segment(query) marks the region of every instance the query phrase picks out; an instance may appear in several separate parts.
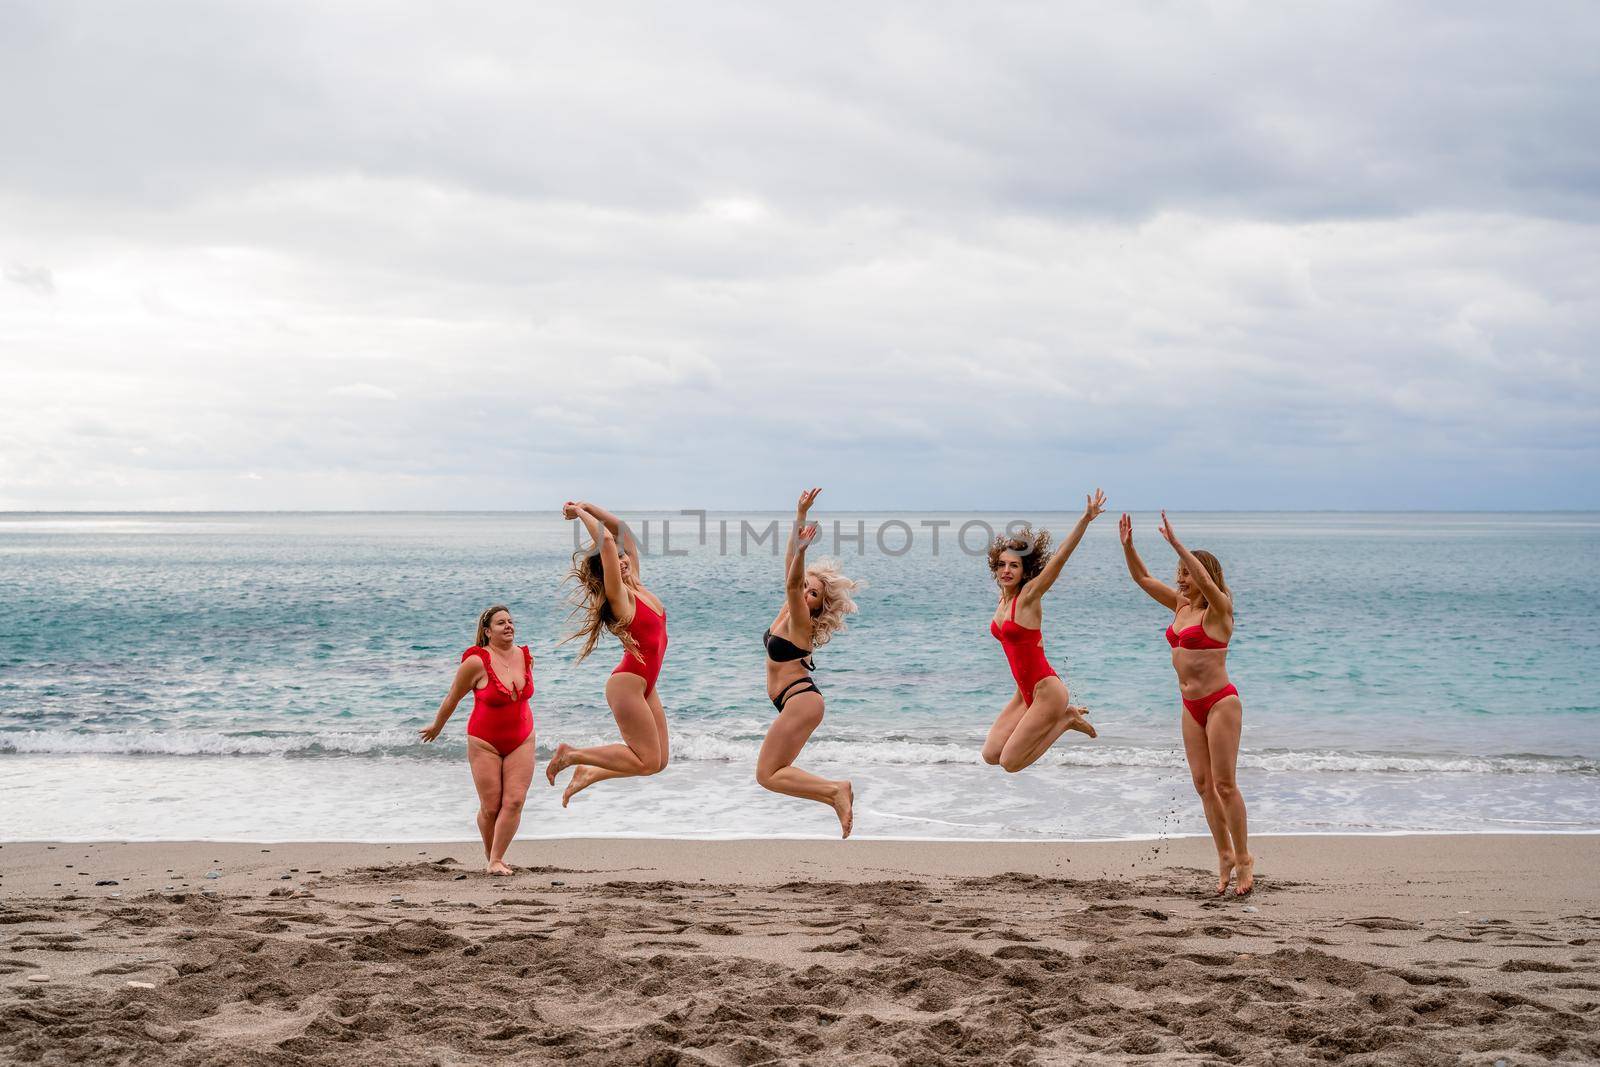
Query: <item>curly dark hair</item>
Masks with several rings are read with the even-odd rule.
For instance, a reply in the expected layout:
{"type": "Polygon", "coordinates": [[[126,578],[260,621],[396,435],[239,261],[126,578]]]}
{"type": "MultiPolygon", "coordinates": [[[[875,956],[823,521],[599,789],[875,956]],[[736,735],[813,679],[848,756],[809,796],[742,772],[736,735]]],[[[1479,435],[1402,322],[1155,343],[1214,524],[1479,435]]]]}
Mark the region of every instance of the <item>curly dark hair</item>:
{"type": "Polygon", "coordinates": [[[988,561],[991,574],[997,571],[1002,553],[1009,551],[1017,553],[1022,559],[1022,585],[1031,580],[1041,572],[1049,556],[1051,544],[1051,536],[1048,530],[1033,531],[1030,525],[1025,524],[1014,534],[1002,534],[995,537],[991,543],[988,552],[988,561]]]}

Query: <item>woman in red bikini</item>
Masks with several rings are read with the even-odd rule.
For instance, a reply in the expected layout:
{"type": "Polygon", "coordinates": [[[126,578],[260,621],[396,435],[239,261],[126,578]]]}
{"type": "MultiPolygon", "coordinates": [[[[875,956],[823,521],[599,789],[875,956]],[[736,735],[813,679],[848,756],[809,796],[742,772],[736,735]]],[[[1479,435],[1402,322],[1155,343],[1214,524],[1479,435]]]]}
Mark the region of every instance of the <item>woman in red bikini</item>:
{"type": "Polygon", "coordinates": [[[562,798],[564,808],[573,796],[594,783],[613,778],[656,774],[668,763],[668,728],[656,684],[667,644],[666,613],[659,599],[639,583],[639,551],[630,531],[611,513],[588,502],[567,502],[562,514],[583,522],[594,544],[575,554],[569,577],[576,582],[574,614],[581,614],[584,622],[565,640],[584,639],[576,662],[581,662],[595,647],[603,629],[618,637],[625,655],[606,683],[605,694],[623,742],[580,749],[559,743],[547,764],[546,775],[551,787],[564,769],[576,767],[562,798]]]}
{"type": "Polygon", "coordinates": [[[990,570],[999,589],[999,603],[989,631],[1001,643],[1016,684],[1016,690],[990,729],[981,754],[985,762],[1013,773],[1031,765],[1069,729],[1095,737],[1097,732],[1084,715],[1086,709],[1070,704],[1067,686],[1047,661],[1043,647],[1041,598],[1052,587],[1092,521],[1104,511],[1105,495],[1099,490],[1086,499],[1086,508],[1070,535],[1053,554],[1049,554],[1050,537],[1047,531],[1033,532],[1026,527],[1017,535],[996,537],[988,552],[990,570]]]}
{"type": "Polygon", "coordinates": [[[767,654],[766,683],[768,695],[778,712],[761,746],[756,769],[756,781],[767,790],[831,805],[839,819],[843,837],[850,837],[853,818],[853,789],[849,780],[828,780],[792,765],[824,715],[824,699],[812,676],[814,650],[845,629],[844,617],[857,611],[852,595],[860,586],[826,561],[807,567],[804,553],[819,531],[815,524],[806,524],[807,513],[821,489],[811,489],[801,493],[785,560],[785,604],[763,636],[767,654]]]}
{"type": "Polygon", "coordinates": [[[535,747],[530,699],[533,694],[532,657],[528,647],[514,645],[515,625],[508,607],[495,604],[480,615],[474,645],[463,652],[451,689],[440,706],[433,724],[419,731],[423,743],[434,742],[466,693],[473,692],[474,703],[467,727],[469,765],[480,800],[477,823],[484,846],[489,875],[506,877],[514,872],[503,858],[517,830],[534,769],[535,747]]]}
{"type": "Polygon", "coordinates": [[[1188,764],[1218,853],[1219,873],[1216,895],[1226,894],[1231,876],[1236,875],[1235,895],[1246,896],[1253,890],[1253,857],[1248,849],[1246,807],[1237,786],[1235,770],[1241,734],[1242,703],[1237,690],[1229,681],[1225,660],[1234,625],[1233,605],[1219,560],[1206,550],[1188,550],[1177,538],[1163,510],[1161,534],[1179,556],[1175,589],[1152,577],[1133,545],[1131,517],[1121,515],[1119,531],[1129,572],[1135,583],[1156,601],[1175,613],[1166,633],[1185,711],[1179,713],[1188,764]]]}

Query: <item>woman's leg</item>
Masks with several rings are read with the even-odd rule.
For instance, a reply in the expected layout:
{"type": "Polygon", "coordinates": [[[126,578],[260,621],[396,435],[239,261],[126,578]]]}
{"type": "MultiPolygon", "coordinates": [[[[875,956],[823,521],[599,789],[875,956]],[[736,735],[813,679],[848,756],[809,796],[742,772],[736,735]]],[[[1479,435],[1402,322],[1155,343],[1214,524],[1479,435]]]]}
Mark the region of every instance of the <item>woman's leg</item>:
{"type": "Polygon", "coordinates": [[[985,763],[996,765],[1000,763],[1001,753],[1027,709],[1021,693],[1017,691],[1002,709],[988,733],[981,755],[985,763]]]}
{"type": "Polygon", "coordinates": [[[610,777],[642,776],[655,773],[662,765],[663,753],[655,715],[644,693],[645,679],[637,675],[623,673],[611,675],[606,685],[606,696],[622,736],[622,743],[579,749],[560,743],[546,766],[547,778],[552,786],[560,772],[571,766],[587,766],[614,773],[610,777]]]}
{"type": "MultiPolygon", "coordinates": [[[[604,780],[629,776],[622,772],[601,769],[591,766],[579,766],[574,772],[562,796],[562,804],[565,808],[573,796],[590,786],[604,780]]],[[[647,699],[656,727],[660,756],[657,771],[666,768],[669,751],[666,720],[658,689],[652,689],[647,699]]]]}
{"type": "Polygon", "coordinates": [[[1212,759],[1206,731],[1186,709],[1180,709],[1181,727],[1186,757],[1196,791],[1202,802],[1205,817],[1217,851],[1219,872],[1216,893],[1220,895],[1225,892],[1235,863],[1235,859],[1222,806],[1216,792],[1212,775],[1212,759]]]}
{"type": "Polygon", "coordinates": [[[493,849],[494,827],[499,815],[502,799],[502,761],[499,753],[492,745],[470,735],[467,739],[469,764],[480,802],[476,821],[483,843],[486,862],[492,858],[493,849]]]}
{"type": "Polygon", "coordinates": [[[1084,709],[1070,705],[1066,684],[1058,677],[1047,677],[1036,685],[1033,703],[1025,711],[1011,735],[1005,742],[998,761],[1004,770],[1013,773],[1029,766],[1047,751],[1069,728],[1096,737],[1094,729],[1083,716],[1084,709]]]}
{"type": "Polygon", "coordinates": [[[840,820],[843,837],[849,837],[852,826],[853,790],[848,780],[829,780],[794,767],[793,763],[824,715],[824,701],[820,693],[808,691],[791,696],[767,733],[758,757],[755,779],[765,788],[782,794],[812,800],[832,806],[840,820]]]}
{"type": "Polygon", "coordinates": [[[1253,889],[1253,857],[1248,848],[1247,818],[1245,804],[1237,786],[1235,771],[1242,726],[1242,703],[1238,696],[1228,696],[1213,706],[1208,717],[1205,734],[1210,756],[1211,779],[1221,813],[1231,840],[1237,879],[1235,890],[1237,895],[1244,895],[1253,889]]]}
{"type": "Polygon", "coordinates": [[[534,770],[535,746],[532,734],[522,744],[503,759],[501,771],[501,796],[499,812],[494,824],[489,860],[491,873],[511,874],[511,868],[504,862],[505,854],[519,826],[523,807],[534,770]]]}

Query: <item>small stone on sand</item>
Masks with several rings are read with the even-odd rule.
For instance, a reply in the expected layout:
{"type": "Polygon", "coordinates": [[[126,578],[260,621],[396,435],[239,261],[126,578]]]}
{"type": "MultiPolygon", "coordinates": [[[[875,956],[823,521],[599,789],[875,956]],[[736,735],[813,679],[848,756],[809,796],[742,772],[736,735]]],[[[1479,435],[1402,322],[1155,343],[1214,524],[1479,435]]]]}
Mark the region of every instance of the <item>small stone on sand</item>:
{"type": "Polygon", "coordinates": [[[216,870],[211,870],[206,873],[205,877],[208,879],[217,879],[221,877],[220,871],[216,870]]]}
{"type": "Polygon", "coordinates": [[[150,990],[155,988],[153,983],[131,980],[126,983],[129,988],[150,990]]]}
{"type": "Polygon", "coordinates": [[[50,976],[43,974],[30,975],[27,980],[32,983],[37,983],[42,984],[50,981],[50,976]]]}

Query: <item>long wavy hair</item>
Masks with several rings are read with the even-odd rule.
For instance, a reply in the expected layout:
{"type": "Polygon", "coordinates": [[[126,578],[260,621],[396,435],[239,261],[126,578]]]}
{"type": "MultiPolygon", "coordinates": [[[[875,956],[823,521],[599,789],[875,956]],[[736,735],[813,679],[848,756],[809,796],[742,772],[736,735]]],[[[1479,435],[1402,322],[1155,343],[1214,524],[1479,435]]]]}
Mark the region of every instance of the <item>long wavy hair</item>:
{"type": "Polygon", "coordinates": [[[813,648],[826,644],[832,635],[846,630],[845,616],[859,611],[852,595],[867,587],[864,581],[850,579],[841,572],[836,561],[825,559],[806,567],[806,577],[816,577],[822,585],[821,610],[813,616],[811,622],[813,648]]]}
{"type": "Polygon", "coordinates": [[[1019,555],[1022,565],[1022,573],[1019,587],[1030,581],[1040,573],[1048,559],[1051,546],[1051,536],[1048,530],[1033,531],[1030,525],[1025,524],[1016,534],[1002,534],[995,537],[989,547],[987,557],[991,575],[998,571],[1003,552],[1010,551],[1019,555]]]}
{"type": "MultiPolygon", "coordinates": [[[[1217,557],[1208,551],[1202,549],[1192,550],[1192,553],[1203,565],[1214,583],[1224,592],[1231,596],[1231,592],[1224,578],[1223,568],[1217,557]]],[[[1204,594],[1200,593],[1200,600],[1206,601],[1204,594]]]]}
{"type": "Polygon", "coordinates": [[[580,663],[595,649],[602,631],[607,631],[616,636],[626,651],[633,656],[639,656],[638,644],[627,628],[622,626],[615,615],[605,590],[603,560],[600,553],[581,548],[573,554],[571,568],[565,578],[575,584],[567,599],[573,606],[568,618],[578,617],[580,621],[575,631],[562,640],[562,644],[581,639],[582,643],[576,661],[580,663]]]}

